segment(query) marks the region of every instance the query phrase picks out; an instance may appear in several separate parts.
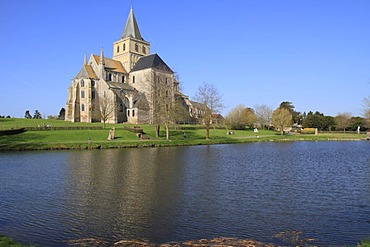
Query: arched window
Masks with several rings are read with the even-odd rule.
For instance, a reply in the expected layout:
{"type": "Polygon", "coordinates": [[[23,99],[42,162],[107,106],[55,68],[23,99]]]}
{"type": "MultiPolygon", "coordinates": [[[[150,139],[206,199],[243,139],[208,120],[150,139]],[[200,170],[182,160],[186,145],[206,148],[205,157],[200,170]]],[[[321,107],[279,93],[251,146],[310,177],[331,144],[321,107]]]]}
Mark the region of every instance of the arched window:
{"type": "Polygon", "coordinates": [[[81,104],[81,111],[85,111],[85,104],[81,104]]]}
{"type": "Polygon", "coordinates": [[[126,44],[124,42],[123,47],[123,51],[127,50],[126,49],[126,44]]]}
{"type": "Polygon", "coordinates": [[[146,47],[144,45],[142,48],[143,53],[146,54],[146,47]]]}
{"type": "Polygon", "coordinates": [[[135,76],[133,76],[132,81],[132,83],[135,83],[135,76]]]}
{"type": "Polygon", "coordinates": [[[85,98],[85,91],[83,89],[81,92],[81,98],[85,98]]]}
{"type": "Polygon", "coordinates": [[[135,47],[135,51],[138,52],[139,48],[138,44],[136,42],[135,47]]]}
{"type": "Polygon", "coordinates": [[[117,53],[119,53],[119,45],[117,45],[117,53]]]}
{"type": "Polygon", "coordinates": [[[81,87],[84,87],[84,80],[81,80],[81,87]]]}

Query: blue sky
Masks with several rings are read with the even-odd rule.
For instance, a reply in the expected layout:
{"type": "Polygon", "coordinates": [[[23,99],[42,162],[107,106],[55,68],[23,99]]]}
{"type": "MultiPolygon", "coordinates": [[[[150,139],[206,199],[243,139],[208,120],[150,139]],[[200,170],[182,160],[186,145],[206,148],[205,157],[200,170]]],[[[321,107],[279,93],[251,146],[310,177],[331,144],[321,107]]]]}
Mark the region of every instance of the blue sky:
{"type": "MultiPolygon", "coordinates": [[[[354,115],[361,115],[363,98],[370,94],[370,1],[366,0],[234,0],[230,1],[190,0],[185,1],[155,0],[134,0],[133,6],[142,36],[151,43],[151,53],[158,53],[167,64],[180,75],[184,93],[193,98],[198,87],[205,81],[214,84],[223,96],[225,107],[221,113],[225,114],[239,103],[251,107],[257,104],[265,104],[275,108],[283,101],[292,101],[298,111],[317,111],[334,116],[340,112],[350,112],[354,115]]],[[[68,88],[71,80],[81,68],[84,54],[98,54],[102,46],[106,57],[112,57],[112,44],[121,36],[130,8],[131,0],[3,0],[0,3],[0,45],[1,49],[0,70],[0,115],[10,115],[14,117],[23,117],[26,110],[33,112],[37,109],[45,116],[58,114],[60,109],[65,106],[68,88]]]]}

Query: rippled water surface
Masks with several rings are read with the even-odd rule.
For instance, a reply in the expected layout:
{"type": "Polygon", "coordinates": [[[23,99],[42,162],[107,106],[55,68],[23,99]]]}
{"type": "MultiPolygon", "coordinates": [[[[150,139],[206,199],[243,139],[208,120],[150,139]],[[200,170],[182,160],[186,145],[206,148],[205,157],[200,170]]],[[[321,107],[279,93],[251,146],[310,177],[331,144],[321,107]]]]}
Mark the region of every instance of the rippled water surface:
{"type": "Polygon", "coordinates": [[[21,241],[46,246],[65,246],[67,240],[94,237],[111,243],[123,239],[145,239],[158,243],[216,237],[253,238],[260,241],[275,242],[274,234],[286,230],[301,230],[306,238],[315,238],[318,245],[353,245],[359,240],[370,236],[370,142],[317,142],[261,143],[184,147],[66,151],[0,153],[0,233],[21,241]]]}

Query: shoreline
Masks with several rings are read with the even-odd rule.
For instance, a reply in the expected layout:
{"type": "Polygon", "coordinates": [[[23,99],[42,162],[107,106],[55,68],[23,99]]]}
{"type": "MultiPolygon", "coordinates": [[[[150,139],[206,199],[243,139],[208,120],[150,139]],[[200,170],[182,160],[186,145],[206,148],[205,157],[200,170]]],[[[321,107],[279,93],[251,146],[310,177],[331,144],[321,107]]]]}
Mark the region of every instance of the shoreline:
{"type": "Polygon", "coordinates": [[[367,138],[352,138],[316,136],[305,136],[307,137],[297,136],[291,139],[291,136],[262,136],[260,137],[249,137],[234,139],[212,139],[208,140],[204,139],[184,140],[186,141],[178,140],[141,140],[115,141],[117,140],[109,141],[74,142],[40,142],[36,143],[18,142],[6,144],[0,144],[0,152],[23,151],[43,151],[66,150],[82,150],[105,149],[137,148],[164,147],[188,146],[209,145],[240,144],[245,143],[268,142],[299,142],[306,141],[310,142],[315,141],[367,141],[367,138]]]}

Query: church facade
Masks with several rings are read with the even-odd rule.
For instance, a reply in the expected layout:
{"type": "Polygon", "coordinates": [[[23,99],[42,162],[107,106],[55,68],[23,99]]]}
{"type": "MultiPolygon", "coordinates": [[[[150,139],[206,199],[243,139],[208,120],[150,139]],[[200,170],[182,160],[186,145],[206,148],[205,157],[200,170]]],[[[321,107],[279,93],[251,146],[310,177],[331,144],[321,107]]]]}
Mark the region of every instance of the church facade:
{"type": "Polygon", "coordinates": [[[113,58],[106,58],[102,49],[98,55],[91,54],[88,60],[85,54],[83,67],[72,80],[68,90],[68,98],[66,104],[66,111],[65,120],[75,122],[101,122],[112,123],[153,124],[176,111],[177,116],[172,118],[179,122],[197,122],[202,113],[198,103],[190,101],[188,96],[181,93],[179,89],[179,83],[170,67],[163,61],[159,55],[150,53],[150,43],[142,38],[132,7],[122,34],[119,40],[113,43],[113,58]]]}

